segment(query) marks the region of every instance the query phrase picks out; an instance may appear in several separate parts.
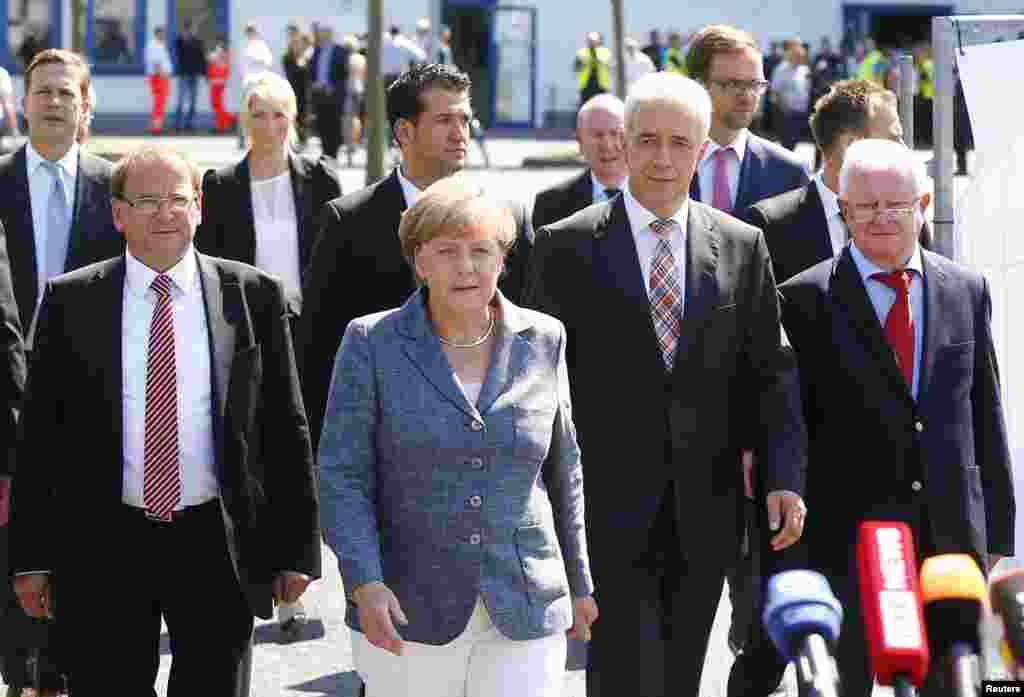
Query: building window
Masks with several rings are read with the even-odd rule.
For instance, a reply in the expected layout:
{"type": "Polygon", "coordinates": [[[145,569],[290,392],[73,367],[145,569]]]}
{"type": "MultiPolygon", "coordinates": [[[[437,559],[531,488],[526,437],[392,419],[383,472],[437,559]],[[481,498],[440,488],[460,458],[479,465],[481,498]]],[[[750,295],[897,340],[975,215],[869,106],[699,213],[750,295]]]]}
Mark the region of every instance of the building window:
{"type": "Polygon", "coordinates": [[[7,7],[8,20],[7,27],[7,45],[9,53],[9,63],[13,65],[18,72],[23,72],[36,53],[52,45],[56,45],[56,36],[60,36],[55,29],[57,22],[51,20],[51,0],[8,0],[7,7]]]}
{"type": "Polygon", "coordinates": [[[207,52],[214,48],[220,35],[228,35],[227,0],[169,0],[169,16],[173,25],[169,33],[170,45],[173,49],[174,40],[178,34],[183,33],[187,24],[191,23],[195,34],[202,42],[207,52]]]}
{"type": "Polygon", "coordinates": [[[140,74],[143,70],[145,31],[144,0],[86,0],[84,23],[85,29],[84,52],[95,74],[140,74]]]}

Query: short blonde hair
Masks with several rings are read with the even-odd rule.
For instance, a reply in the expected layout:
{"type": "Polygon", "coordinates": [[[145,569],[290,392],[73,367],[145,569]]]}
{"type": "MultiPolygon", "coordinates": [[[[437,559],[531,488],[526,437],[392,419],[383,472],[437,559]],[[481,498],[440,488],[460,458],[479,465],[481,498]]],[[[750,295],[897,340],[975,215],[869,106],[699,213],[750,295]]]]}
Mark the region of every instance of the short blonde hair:
{"type": "Polygon", "coordinates": [[[243,91],[240,108],[239,122],[244,131],[248,134],[252,124],[251,100],[255,97],[270,102],[282,108],[292,122],[289,131],[288,142],[293,145],[298,142],[298,136],[294,124],[297,113],[297,99],[293,89],[288,81],[283,77],[269,71],[265,71],[248,78],[243,85],[243,91]]]}
{"type": "MultiPolygon", "coordinates": [[[[494,230],[494,237],[506,257],[516,241],[517,229],[516,222],[511,212],[507,207],[485,195],[480,187],[469,182],[462,173],[458,173],[442,179],[430,186],[420,195],[415,205],[403,214],[398,233],[403,255],[415,274],[415,255],[420,246],[442,236],[459,236],[465,234],[471,226],[494,230]]],[[[417,283],[422,285],[422,280],[417,276],[417,283]]]]}

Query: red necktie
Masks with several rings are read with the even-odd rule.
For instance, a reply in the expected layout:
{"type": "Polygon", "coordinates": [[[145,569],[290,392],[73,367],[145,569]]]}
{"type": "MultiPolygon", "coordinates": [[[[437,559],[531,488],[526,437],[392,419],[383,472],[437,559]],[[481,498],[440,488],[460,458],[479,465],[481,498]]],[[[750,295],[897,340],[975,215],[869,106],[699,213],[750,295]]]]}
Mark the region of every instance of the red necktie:
{"type": "Polygon", "coordinates": [[[171,279],[162,273],[154,281],[151,287],[158,295],[151,322],[148,350],[145,415],[143,499],[146,510],[152,517],[167,521],[180,500],[181,489],[179,465],[176,377],[173,317],[171,301],[171,279]]]}
{"type": "Polygon", "coordinates": [[[729,148],[720,148],[714,154],[714,160],[713,183],[714,187],[712,203],[713,207],[727,213],[731,213],[733,208],[732,195],[728,175],[728,162],[733,151],[729,148]]]}
{"type": "Polygon", "coordinates": [[[915,344],[914,323],[909,300],[909,294],[914,272],[907,270],[900,270],[895,272],[873,274],[871,278],[885,284],[896,291],[896,299],[886,318],[885,331],[899,366],[905,378],[909,389],[913,388],[915,344]]]}

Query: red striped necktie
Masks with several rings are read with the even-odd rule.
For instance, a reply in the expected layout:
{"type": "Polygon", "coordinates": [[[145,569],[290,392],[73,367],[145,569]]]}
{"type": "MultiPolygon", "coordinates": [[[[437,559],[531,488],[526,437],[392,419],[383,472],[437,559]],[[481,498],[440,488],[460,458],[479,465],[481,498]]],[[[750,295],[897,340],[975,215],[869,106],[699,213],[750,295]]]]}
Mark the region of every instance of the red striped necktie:
{"type": "Polygon", "coordinates": [[[162,273],[157,276],[151,287],[159,296],[153,312],[149,338],[146,385],[143,500],[146,511],[153,518],[168,521],[180,500],[181,490],[179,466],[178,426],[173,311],[171,300],[171,279],[162,273]]]}

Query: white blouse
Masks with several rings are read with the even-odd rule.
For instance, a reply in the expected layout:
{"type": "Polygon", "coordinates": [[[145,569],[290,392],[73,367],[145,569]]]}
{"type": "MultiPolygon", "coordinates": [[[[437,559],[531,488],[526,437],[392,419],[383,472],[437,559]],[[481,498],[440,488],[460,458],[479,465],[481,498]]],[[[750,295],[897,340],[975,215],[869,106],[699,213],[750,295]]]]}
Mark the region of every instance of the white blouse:
{"type": "Polygon", "coordinates": [[[301,283],[297,220],[290,170],[269,179],[250,181],[256,240],[255,266],[282,279],[287,297],[301,301],[301,283]]]}
{"type": "Polygon", "coordinates": [[[470,404],[475,405],[477,404],[482,387],[483,382],[465,382],[458,378],[457,374],[455,373],[456,381],[462,389],[470,404]]]}

